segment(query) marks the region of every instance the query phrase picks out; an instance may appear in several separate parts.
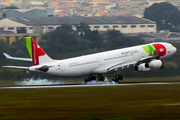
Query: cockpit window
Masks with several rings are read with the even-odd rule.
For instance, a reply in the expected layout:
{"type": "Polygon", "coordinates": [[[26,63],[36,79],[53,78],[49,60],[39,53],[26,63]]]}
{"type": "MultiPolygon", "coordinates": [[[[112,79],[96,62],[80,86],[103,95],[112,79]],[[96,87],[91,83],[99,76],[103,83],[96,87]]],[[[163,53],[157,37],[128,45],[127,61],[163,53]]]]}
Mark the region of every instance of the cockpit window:
{"type": "Polygon", "coordinates": [[[161,47],[160,52],[164,51],[163,47],[162,49],[161,47]]]}

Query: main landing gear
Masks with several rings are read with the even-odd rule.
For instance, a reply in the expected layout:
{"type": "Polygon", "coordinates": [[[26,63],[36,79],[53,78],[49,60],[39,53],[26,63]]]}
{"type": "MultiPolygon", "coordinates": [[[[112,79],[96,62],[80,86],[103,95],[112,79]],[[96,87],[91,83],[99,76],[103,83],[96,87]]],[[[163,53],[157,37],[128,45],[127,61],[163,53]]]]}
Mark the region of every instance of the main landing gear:
{"type": "Polygon", "coordinates": [[[98,75],[98,80],[100,81],[104,81],[105,79],[105,77],[103,75],[99,74],[98,75]]]}
{"type": "Polygon", "coordinates": [[[118,83],[123,80],[123,76],[119,74],[118,74],[114,77],[116,78],[111,80],[118,83]]]}
{"type": "MultiPolygon", "coordinates": [[[[85,83],[92,81],[95,81],[96,80],[96,76],[90,75],[89,75],[87,79],[84,80],[85,83]]],[[[103,75],[99,74],[98,75],[98,80],[100,81],[104,81],[105,79],[105,77],[103,75]]]]}
{"type": "Polygon", "coordinates": [[[89,75],[87,79],[84,80],[85,84],[86,83],[90,81],[95,81],[96,80],[96,76],[89,75]]]}
{"type": "MultiPolygon", "coordinates": [[[[118,74],[114,77],[116,78],[111,80],[115,82],[118,83],[123,80],[123,76],[119,74],[118,74]]],[[[96,76],[90,75],[89,75],[87,79],[84,80],[85,83],[92,81],[95,81],[96,80],[96,76]]],[[[98,75],[98,80],[100,81],[104,81],[105,79],[105,77],[103,75],[99,74],[98,75]]]]}
{"type": "Polygon", "coordinates": [[[30,72],[28,68],[26,71],[26,76],[24,80],[28,82],[30,81],[30,72]]]}
{"type": "Polygon", "coordinates": [[[121,70],[119,69],[117,69],[117,75],[115,75],[115,79],[113,79],[111,80],[117,83],[121,83],[119,82],[123,80],[123,76],[120,74],[121,70]]]}

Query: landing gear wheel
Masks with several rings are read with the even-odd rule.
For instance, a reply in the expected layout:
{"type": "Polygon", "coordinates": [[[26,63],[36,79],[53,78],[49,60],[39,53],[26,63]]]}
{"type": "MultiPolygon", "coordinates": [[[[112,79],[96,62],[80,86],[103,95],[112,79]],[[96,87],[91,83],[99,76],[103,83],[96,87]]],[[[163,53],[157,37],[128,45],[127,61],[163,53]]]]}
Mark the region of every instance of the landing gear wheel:
{"type": "Polygon", "coordinates": [[[95,81],[96,80],[96,76],[89,75],[87,79],[84,80],[85,84],[86,83],[90,81],[95,81]]]}
{"type": "Polygon", "coordinates": [[[115,76],[115,79],[118,80],[123,80],[123,76],[119,74],[115,76]]]}
{"type": "Polygon", "coordinates": [[[123,76],[121,75],[119,76],[119,80],[123,81],[121,80],[123,80],[123,76]]]}
{"type": "Polygon", "coordinates": [[[163,65],[159,68],[164,69],[166,67],[163,65]]]}
{"type": "Polygon", "coordinates": [[[92,76],[91,79],[92,80],[96,80],[96,76],[92,76]]]}
{"type": "Polygon", "coordinates": [[[96,76],[90,76],[92,75],[88,76],[88,80],[91,81],[96,80],[96,76]]]}
{"type": "Polygon", "coordinates": [[[115,76],[115,82],[119,83],[120,79],[122,81],[123,80],[123,76],[119,74],[115,76]]]}
{"type": "Polygon", "coordinates": [[[86,83],[90,80],[87,79],[85,79],[84,82],[86,83]]]}
{"type": "Polygon", "coordinates": [[[104,81],[105,80],[105,76],[104,78],[103,76],[99,74],[98,77],[99,82],[100,81],[104,81]]]}
{"type": "Polygon", "coordinates": [[[24,80],[27,82],[31,81],[30,80],[30,72],[28,68],[26,71],[26,76],[24,80]]]}

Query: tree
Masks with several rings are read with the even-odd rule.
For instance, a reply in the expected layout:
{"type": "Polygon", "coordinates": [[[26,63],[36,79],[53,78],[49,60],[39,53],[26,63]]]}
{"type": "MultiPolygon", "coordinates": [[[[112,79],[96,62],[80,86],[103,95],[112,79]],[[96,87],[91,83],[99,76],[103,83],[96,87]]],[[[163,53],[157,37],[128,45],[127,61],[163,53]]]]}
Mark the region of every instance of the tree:
{"type": "Polygon", "coordinates": [[[176,7],[171,4],[166,2],[161,2],[163,3],[156,3],[149,7],[145,9],[144,16],[144,18],[149,19],[156,22],[157,24],[158,31],[159,30],[165,30],[176,31],[180,31],[180,11],[176,7]]]}
{"type": "Polygon", "coordinates": [[[42,37],[43,41],[40,43],[43,48],[44,48],[47,53],[55,54],[67,52],[74,52],[76,51],[77,39],[77,35],[75,31],[73,30],[71,25],[65,24],[63,25],[59,26],[61,27],[56,28],[56,30],[46,34],[43,36],[42,37]],[[47,45],[48,43],[48,47],[47,45]]]}
{"type": "Polygon", "coordinates": [[[80,37],[86,37],[87,38],[88,37],[88,33],[91,32],[89,25],[85,23],[81,22],[80,24],[75,26],[76,27],[76,31],[80,37]]]}
{"type": "Polygon", "coordinates": [[[109,30],[105,32],[104,33],[104,40],[105,48],[109,50],[112,49],[117,49],[130,46],[138,45],[143,43],[145,41],[137,37],[128,37],[122,34],[120,31],[116,30],[109,30]]]}
{"type": "Polygon", "coordinates": [[[7,42],[2,39],[0,39],[0,58],[4,57],[3,56],[3,53],[7,50],[8,46],[8,42],[7,42]]]}
{"type": "Polygon", "coordinates": [[[3,9],[19,9],[16,5],[12,5],[11,6],[7,6],[3,9]]]}
{"type": "Polygon", "coordinates": [[[24,42],[23,37],[27,37],[28,36],[23,36],[19,41],[15,42],[11,45],[9,45],[8,50],[7,50],[9,54],[13,56],[24,57],[29,57],[29,54],[27,50],[26,46],[24,42]]]}

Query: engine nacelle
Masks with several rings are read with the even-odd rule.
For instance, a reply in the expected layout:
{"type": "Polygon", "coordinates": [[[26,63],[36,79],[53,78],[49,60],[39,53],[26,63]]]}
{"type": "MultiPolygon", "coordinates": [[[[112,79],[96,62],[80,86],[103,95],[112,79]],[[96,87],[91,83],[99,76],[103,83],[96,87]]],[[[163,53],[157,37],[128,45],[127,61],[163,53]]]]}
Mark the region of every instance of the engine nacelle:
{"type": "Polygon", "coordinates": [[[49,69],[49,67],[45,65],[45,66],[40,67],[39,70],[43,72],[47,72],[49,69]]]}
{"type": "Polygon", "coordinates": [[[162,67],[162,61],[160,60],[153,60],[150,62],[145,64],[146,69],[147,68],[150,68],[157,69],[162,67]]]}
{"type": "Polygon", "coordinates": [[[145,63],[141,63],[143,64],[139,64],[139,65],[134,67],[135,70],[138,71],[147,71],[151,70],[151,68],[147,68],[145,67],[145,63]]]}

